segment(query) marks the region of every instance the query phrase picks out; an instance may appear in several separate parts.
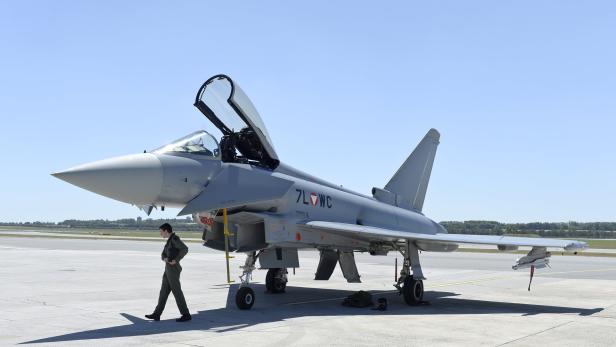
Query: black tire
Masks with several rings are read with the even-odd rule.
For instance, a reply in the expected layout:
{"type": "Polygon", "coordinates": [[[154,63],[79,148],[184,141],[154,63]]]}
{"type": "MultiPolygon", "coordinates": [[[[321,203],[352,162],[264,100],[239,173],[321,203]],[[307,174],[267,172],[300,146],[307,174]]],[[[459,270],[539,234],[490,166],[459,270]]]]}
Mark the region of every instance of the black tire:
{"type": "Polygon", "coordinates": [[[410,276],[405,279],[404,284],[402,290],[403,297],[405,302],[409,305],[416,305],[421,304],[423,300],[424,288],[422,280],[417,280],[410,276]]]}
{"type": "Polygon", "coordinates": [[[274,269],[268,269],[265,280],[266,291],[269,292],[271,292],[273,283],[272,278],[273,274],[272,273],[274,269]]]}
{"type": "Polygon", "coordinates": [[[285,272],[287,270],[283,268],[272,268],[268,270],[266,277],[266,288],[268,292],[277,294],[280,293],[284,293],[286,288],[287,281],[280,278],[281,272],[285,272]]]}
{"type": "Polygon", "coordinates": [[[250,310],[253,305],[255,301],[255,295],[253,290],[249,287],[241,287],[237,292],[235,297],[236,305],[240,310],[250,310]]]}

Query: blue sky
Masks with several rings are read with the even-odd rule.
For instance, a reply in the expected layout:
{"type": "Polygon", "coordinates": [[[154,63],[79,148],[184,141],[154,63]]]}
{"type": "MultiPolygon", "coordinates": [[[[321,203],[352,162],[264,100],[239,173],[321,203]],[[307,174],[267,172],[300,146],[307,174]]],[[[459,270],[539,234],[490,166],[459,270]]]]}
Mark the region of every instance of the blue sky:
{"type": "MultiPolygon", "coordinates": [[[[616,4],[612,1],[512,1],[348,2],[312,1],[300,4],[277,1],[244,2],[92,1],[10,1],[0,4],[0,109],[3,156],[0,177],[0,221],[21,221],[136,217],[144,214],[131,206],[98,196],[51,177],[50,173],[86,162],[155,148],[197,129],[213,129],[192,104],[198,86],[212,74],[227,73],[240,83],[261,113],[281,159],[295,167],[363,193],[384,185],[429,128],[438,128],[442,136],[423,212],[437,220],[489,219],[503,221],[616,221],[616,43],[616,4]]],[[[173,217],[177,210],[153,213],[152,217],[173,217]]]]}

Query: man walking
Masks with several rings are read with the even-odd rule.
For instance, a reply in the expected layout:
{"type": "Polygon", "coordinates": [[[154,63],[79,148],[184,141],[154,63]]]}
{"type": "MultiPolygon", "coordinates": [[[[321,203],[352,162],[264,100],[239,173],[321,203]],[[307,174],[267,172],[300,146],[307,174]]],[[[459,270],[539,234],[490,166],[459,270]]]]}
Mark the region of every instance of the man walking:
{"type": "Polygon", "coordinates": [[[187,254],[188,248],[173,231],[170,224],[165,223],[159,227],[161,237],[166,238],[167,240],[160,258],[165,262],[165,272],[164,272],[157,306],[152,314],[145,315],[146,318],[158,321],[164,309],[170,292],[172,292],[176,301],[179,310],[182,316],[175,321],[180,322],[184,322],[192,319],[187,306],[180,284],[180,274],[182,269],[179,263],[182,258],[187,254]]]}

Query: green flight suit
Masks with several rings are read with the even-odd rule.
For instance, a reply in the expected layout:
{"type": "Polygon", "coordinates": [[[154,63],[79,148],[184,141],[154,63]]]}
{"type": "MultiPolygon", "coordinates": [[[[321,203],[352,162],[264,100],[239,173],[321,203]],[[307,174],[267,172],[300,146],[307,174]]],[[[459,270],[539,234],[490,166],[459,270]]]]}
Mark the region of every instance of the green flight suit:
{"type": "Polygon", "coordinates": [[[180,279],[180,275],[182,268],[179,263],[182,258],[187,254],[188,248],[175,233],[172,233],[168,239],[161,255],[163,261],[166,257],[169,261],[176,260],[176,265],[165,264],[165,271],[163,275],[161,288],[159,295],[158,304],[154,311],[154,314],[161,315],[164,309],[170,292],[173,294],[180,312],[183,316],[190,314],[181,288],[180,279]]]}

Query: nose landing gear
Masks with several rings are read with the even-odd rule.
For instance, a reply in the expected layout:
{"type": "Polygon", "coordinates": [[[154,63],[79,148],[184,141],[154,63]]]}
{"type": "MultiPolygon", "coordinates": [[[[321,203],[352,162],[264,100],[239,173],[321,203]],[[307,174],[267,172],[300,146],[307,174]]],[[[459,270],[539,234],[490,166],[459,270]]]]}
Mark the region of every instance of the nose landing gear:
{"type": "Polygon", "coordinates": [[[247,256],[244,266],[239,267],[244,271],[240,277],[241,284],[239,289],[236,294],[235,298],[236,306],[241,310],[247,310],[251,309],[254,304],[255,300],[255,295],[253,290],[249,286],[252,274],[255,269],[256,256],[256,252],[249,252],[247,256]]]}
{"type": "MultiPolygon", "coordinates": [[[[255,294],[253,290],[249,285],[253,270],[255,270],[256,252],[248,253],[245,264],[241,268],[243,269],[243,273],[240,277],[241,281],[240,287],[236,294],[235,298],[236,306],[241,310],[247,310],[251,309],[255,301],[255,294]]],[[[268,292],[276,294],[285,292],[287,281],[287,268],[272,268],[268,270],[266,277],[266,287],[268,292]]]]}

